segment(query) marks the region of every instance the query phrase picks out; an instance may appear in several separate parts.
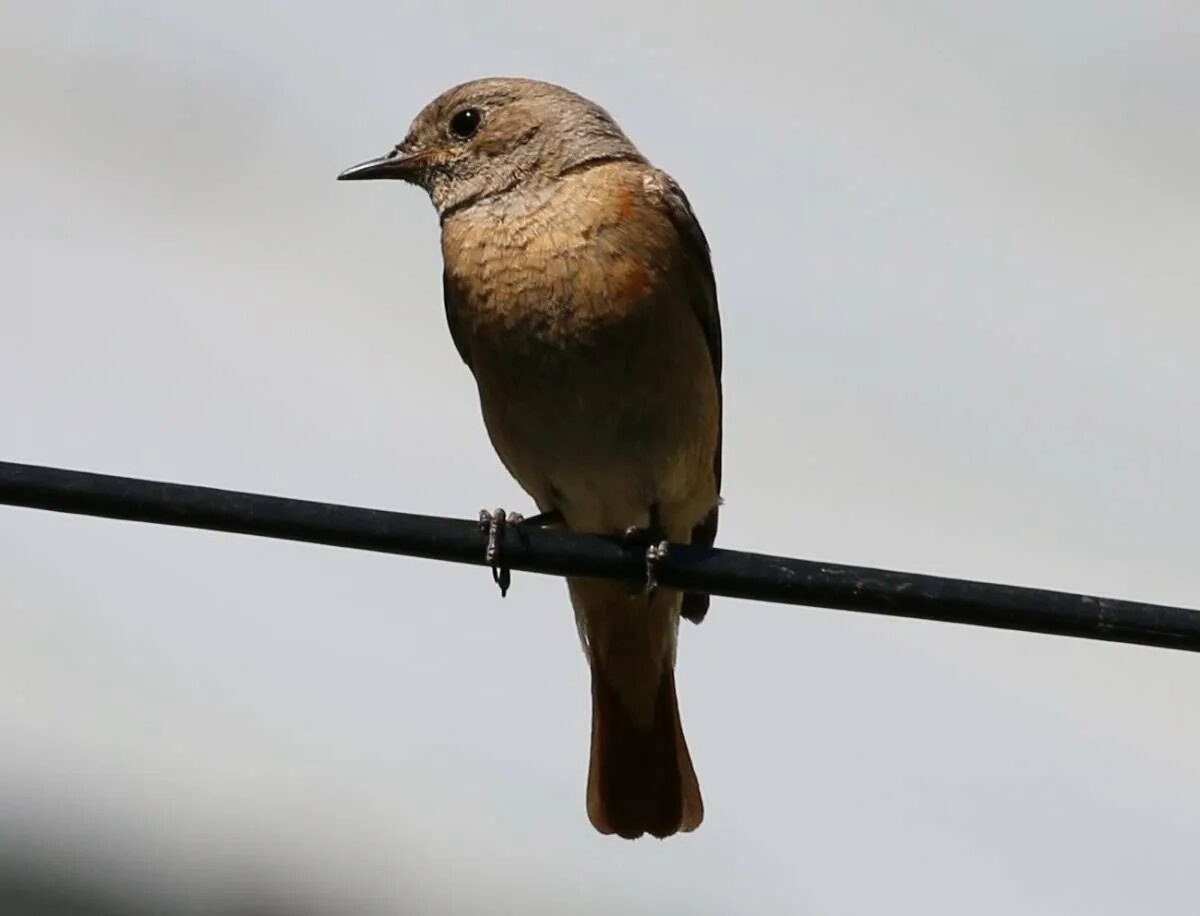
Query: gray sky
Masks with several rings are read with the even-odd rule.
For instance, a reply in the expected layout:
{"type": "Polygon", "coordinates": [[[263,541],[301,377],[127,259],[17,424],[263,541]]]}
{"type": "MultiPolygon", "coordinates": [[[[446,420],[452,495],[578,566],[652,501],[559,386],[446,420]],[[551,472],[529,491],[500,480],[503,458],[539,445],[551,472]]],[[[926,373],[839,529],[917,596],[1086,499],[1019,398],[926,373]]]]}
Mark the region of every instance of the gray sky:
{"type": "MultiPolygon", "coordinates": [[[[647,155],[684,184],[713,245],[727,343],[724,546],[1197,606],[1200,449],[1199,264],[1200,14],[1194,2],[1083,2],[778,4],[507,4],[67,2],[0,6],[0,458],[462,517],[485,505],[526,506],[487,444],[472,384],[443,327],[435,213],[412,188],[335,184],[340,168],[388,149],[426,100],[461,79],[501,74],[553,79],[605,104],[647,155]]],[[[563,584],[521,574],[503,604],[483,570],[289,544],[0,508],[0,852],[14,861],[40,860],[208,913],[248,884],[276,885],[339,912],[1091,914],[1192,913],[1200,818],[1200,664],[1185,654],[718,599],[706,624],[682,631],[679,677],[682,713],[706,800],[707,821],[696,835],[628,844],[593,834],[583,808],[590,700],[563,584]]]]}

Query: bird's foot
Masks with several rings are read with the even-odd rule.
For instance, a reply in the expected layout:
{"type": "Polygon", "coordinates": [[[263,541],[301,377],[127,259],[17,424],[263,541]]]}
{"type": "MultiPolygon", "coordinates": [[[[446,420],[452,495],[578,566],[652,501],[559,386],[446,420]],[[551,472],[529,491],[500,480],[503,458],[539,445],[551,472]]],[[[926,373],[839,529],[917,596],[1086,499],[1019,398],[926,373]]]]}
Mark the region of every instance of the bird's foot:
{"type": "Polygon", "coordinates": [[[518,526],[524,519],[520,513],[508,512],[501,507],[491,511],[484,509],[480,511],[479,518],[480,530],[486,533],[485,561],[491,569],[493,580],[499,587],[502,597],[506,596],[507,591],[511,584],[511,571],[502,561],[502,547],[505,530],[509,525],[518,526]]]}
{"type": "Polygon", "coordinates": [[[647,549],[645,562],[646,570],[645,593],[652,597],[658,589],[658,582],[657,578],[660,565],[667,555],[669,548],[669,542],[664,539],[655,544],[651,544],[647,549]]]}
{"type": "Polygon", "coordinates": [[[486,534],[485,561],[491,569],[494,580],[504,598],[511,584],[511,570],[503,561],[503,545],[506,528],[547,526],[561,521],[561,515],[555,510],[540,513],[528,519],[517,512],[509,512],[502,508],[498,508],[492,511],[485,509],[481,510],[479,516],[480,530],[486,534]]]}
{"type": "Polygon", "coordinates": [[[662,561],[667,555],[670,543],[664,538],[664,533],[658,525],[652,521],[651,525],[646,528],[631,526],[624,531],[624,541],[632,546],[639,546],[645,543],[645,581],[643,586],[635,591],[652,597],[658,587],[658,571],[662,561]]]}

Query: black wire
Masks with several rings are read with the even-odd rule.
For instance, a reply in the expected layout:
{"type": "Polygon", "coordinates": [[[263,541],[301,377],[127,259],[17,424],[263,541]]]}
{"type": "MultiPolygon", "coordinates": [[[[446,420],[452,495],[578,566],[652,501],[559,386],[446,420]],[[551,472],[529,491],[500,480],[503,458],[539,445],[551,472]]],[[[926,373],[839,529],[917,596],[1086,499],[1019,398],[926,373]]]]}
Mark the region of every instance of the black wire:
{"type": "MultiPolygon", "coordinates": [[[[660,585],[723,596],[830,608],[1196,651],[1200,650],[1200,611],[1051,591],[808,561],[728,550],[673,545],[657,570],[660,585]]],[[[486,536],[478,522],[393,512],[12,463],[0,462],[0,504],[93,516],[222,531],[483,565],[486,536]]],[[[507,529],[502,540],[504,565],[514,570],[637,582],[645,581],[644,552],[616,540],[543,528],[507,529]]]]}

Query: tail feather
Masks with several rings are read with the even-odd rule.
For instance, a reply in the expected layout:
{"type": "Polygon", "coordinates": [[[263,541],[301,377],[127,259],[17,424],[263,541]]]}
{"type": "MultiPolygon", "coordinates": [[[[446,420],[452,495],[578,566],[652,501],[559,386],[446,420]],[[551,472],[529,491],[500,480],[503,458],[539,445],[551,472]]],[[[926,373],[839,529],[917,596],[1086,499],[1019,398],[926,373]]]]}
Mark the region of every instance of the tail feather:
{"type": "Polygon", "coordinates": [[[588,780],[587,805],[590,820],[598,831],[633,839],[647,833],[660,838],[697,829],[703,818],[703,803],[679,717],[673,668],[669,660],[664,666],[653,706],[653,717],[649,725],[640,724],[628,712],[619,694],[606,680],[598,666],[592,666],[593,715],[591,755],[588,780]]]}

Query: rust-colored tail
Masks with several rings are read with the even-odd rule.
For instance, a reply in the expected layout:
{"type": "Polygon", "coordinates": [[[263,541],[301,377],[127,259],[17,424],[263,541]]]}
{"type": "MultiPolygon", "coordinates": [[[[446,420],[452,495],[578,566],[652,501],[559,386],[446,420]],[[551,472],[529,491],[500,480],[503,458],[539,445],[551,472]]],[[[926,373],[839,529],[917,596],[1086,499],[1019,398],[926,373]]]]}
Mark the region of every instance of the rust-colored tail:
{"type": "Polygon", "coordinates": [[[704,806],[681,726],[675,689],[674,658],[682,595],[670,590],[631,594],[628,584],[571,578],[568,583],[584,647],[591,665],[593,709],[590,763],[587,790],[587,812],[597,831],[633,839],[648,833],[661,838],[700,826],[704,806]]]}
{"type": "Polygon", "coordinates": [[[653,720],[647,727],[636,722],[596,665],[592,677],[593,709],[591,754],[586,805],[590,820],[599,832],[634,839],[646,833],[662,838],[698,827],[703,819],[703,806],[698,784],[680,723],[673,669],[669,661],[664,665],[653,707],[653,720]]]}

